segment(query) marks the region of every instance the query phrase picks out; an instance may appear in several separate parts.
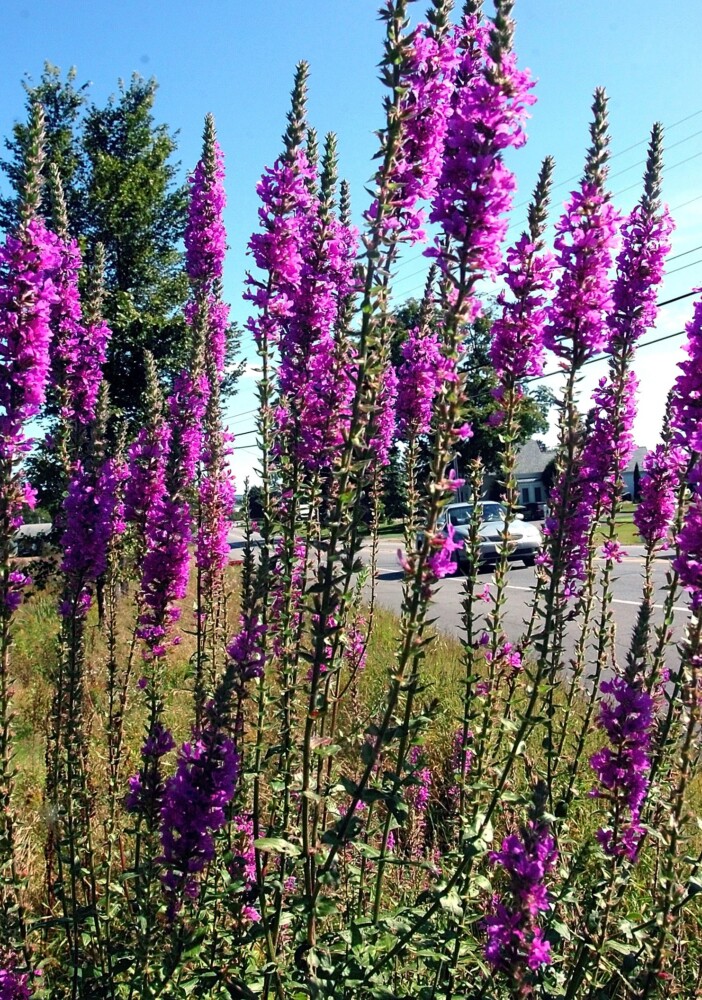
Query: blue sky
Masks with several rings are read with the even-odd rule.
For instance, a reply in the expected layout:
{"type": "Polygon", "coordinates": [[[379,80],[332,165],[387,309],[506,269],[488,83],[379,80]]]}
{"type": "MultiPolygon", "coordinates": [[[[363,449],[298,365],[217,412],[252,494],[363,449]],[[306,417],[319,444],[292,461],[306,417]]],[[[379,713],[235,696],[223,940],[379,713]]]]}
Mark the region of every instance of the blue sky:
{"type": "MultiPolygon", "coordinates": [[[[198,159],[204,114],[214,112],[227,163],[229,253],[224,286],[235,317],[243,321],[247,311],[241,299],[248,237],[256,225],[255,184],[263,168],[278,154],[294,65],[301,57],[311,62],[310,119],[320,133],[337,131],[342,173],[352,185],[354,207],[359,215],[368,200],[363,188],[372,171],[373,131],[381,125],[381,88],[375,77],[383,38],[374,0],[277,0],[273,3],[215,0],[161,2],[128,0],[3,0],[4,47],[0,84],[0,134],[6,135],[23,112],[22,76],[39,77],[44,60],[78,71],[78,82],[92,81],[93,99],[100,103],[134,72],[159,80],[156,117],[179,131],[179,154],[184,174],[198,159]]],[[[549,153],[556,157],[554,204],[557,211],[581,169],[593,88],[602,84],[609,90],[612,143],[611,187],[622,210],[636,201],[649,129],[655,119],[667,125],[665,194],[677,221],[673,256],[661,299],[672,298],[702,284],[702,64],[698,53],[702,32],[702,5],[696,0],[667,4],[645,0],[516,0],[516,47],[522,65],[530,68],[539,81],[527,147],[510,160],[521,184],[510,235],[517,235],[541,158],[549,153]]],[[[681,337],[641,350],[637,364],[642,400],[636,431],[639,444],[654,444],[666,393],[674,375],[681,337]]],[[[241,435],[234,465],[240,479],[254,467],[252,444],[253,372],[249,372],[231,409],[233,430],[241,435]]],[[[416,248],[399,267],[395,294],[399,300],[421,291],[423,263],[416,248]]],[[[662,309],[655,337],[680,330],[691,314],[691,298],[662,309]]],[[[604,368],[593,364],[584,385],[586,392],[604,368]]],[[[411,9],[414,17],[422,17],[424,5],[416,2],[411,9]]]]}

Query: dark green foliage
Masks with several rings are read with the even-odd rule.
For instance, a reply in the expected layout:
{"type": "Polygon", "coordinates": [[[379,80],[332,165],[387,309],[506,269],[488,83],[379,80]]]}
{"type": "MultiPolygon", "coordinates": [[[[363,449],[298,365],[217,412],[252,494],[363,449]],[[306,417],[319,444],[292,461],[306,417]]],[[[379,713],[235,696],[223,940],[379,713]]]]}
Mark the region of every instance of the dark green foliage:
{"type": "Polygon", "coordinates": [[[105,109],[91,108],[86,116],[83,131],[83,143],[88,166],[87,200],[91,218],[85,234],[90,247],[99,242],[105,247],[107,293],[104,316],[114,331],[105,375],[111,387],[114,406],[131,416],[139,414],[145,385],[142,351],[150,349],[160,369],[174,370],[184,361],[184,323],[180,310],[186,300],[188,288],[183,269],[183,254],[177,247],[184,230],[187,210],[186,188],[176,185],[175,140],[165,125],[156,125],[152,114],[157,83],[133,76],[129,86],[121,85],[118,95],[110,99],[105,109]]]}
{"type": "Polygon", "coordinates": [[[383,471],[381,485],[381,498],[384,518],[388,520],[403,519],[407,513],[407,505],[404,464],[398,448],[396,444],[390,451],[389,464],[383,471]]]}
{"type": "MultiPolygon", "coordinates": [[[[62,81],[60,68],[46,62],[38,84],[33,84],[29,76],[22,83],[26,96],[27,119],[31,118],[31,108],[37,102],[44,108],[45,148],[44,179],[48,180],[51,163],[55,164],[58,169],[68,208],[70,230],[75,237],[83,232],[86,215],[86,198],[85,183],[86,159],[80,136],[81,123],[87,101],[88,82],[76,88],[77,71],[72,67],[62,81]]],[[[29,140],[29,123],[25,121],[14,124],[12,138],[5,138],[5,147],[10,155],[0,165],[11,185],[11,193],[0,198],[0,227],[11,230],[19,220],[19,203],[18,194],[22,186],[25,157],[29,140]]],[[[51,216],[51,201],[46,197],[42,209],[47,218],[51,216]]]]}
{"type": "MultiPolygon", "coordinates": [[[[153,110],[157,86],[155,80],[145,80],[136,75],[100,108],[87,101],[87,84],[77,88],[75,69],[62,78],[59,69],[47,63],[38,84],[26,83],[28,119],[33,105],[40,102],[45,112],[46,153],[42,174],[47,181],[53,164],[58,169],[66,203],[69,232],[80,240],[86,264],[92,262],[98,242],[104,244],[106,264],[104,314],[113,332],[105,374],[110,384],[114,408],[137,420],[143,409],[144,380],[143,351],[152,350],[161,370],[171,374],[184,361],[186,332],[182,311],[189,290],[180,247],[187,215],[187,187],[178,183],[179,165],[173,160],[177,144],[167,125],[156,123],[153,110]]],[[[6,145],[10,155],[0,166],[10,182],[12,193],[0,200],[0,222],[8,229],[18,220],[18,192],[22,190],[24,163],[31,137],[28,123],[17,123],[6,145]]],[[[46,184],[41,211],[51,220],[52,199],[46,184]]]]}

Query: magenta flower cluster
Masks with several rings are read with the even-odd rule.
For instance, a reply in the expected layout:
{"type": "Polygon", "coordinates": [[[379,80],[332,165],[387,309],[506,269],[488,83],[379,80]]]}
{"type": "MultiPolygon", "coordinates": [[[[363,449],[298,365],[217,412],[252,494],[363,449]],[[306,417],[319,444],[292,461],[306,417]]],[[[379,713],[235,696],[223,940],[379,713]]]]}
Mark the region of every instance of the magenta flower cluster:
{"type": "Polygon", "coordinates": [[[357,248],[356,230],[336,220],[309,187],[318,181],[315,169],[311,167],[304,152],[299,151],[286,160],[281,159],[266,174],[257,188],[263,205],[258,214],[265,232],[252,235],[249,246],[257,266],[268,278],[264,281],[249,276],[246,297],[258,307],[259,315],[248,322],[259,344],[264,333],[269,343],[278,344],[280,360],[277,376],[281,394],[274,414],[279,439],[274,451],[290,450],[305,468],[314,471],[327,467],[343,438],[350,419],[354,388],[354,360],[347,350],[342,350],[336,335],[339,319],[347,301],[357,289],[354,267],[357,248]]]}
{"type": "Polygon", "coordinates": [[[39,219],[31,219],[20,231],[18,236],[8,235],[0,253],[0,460],[14,462],[27,451],[31,443],[24,435],[24,425],[38,414],[44,401],[50,368],[51,320],[52,309],[59,299],[54,277],[62,262],[56,239],[39,219]]]}
{"type": "Polygon", "coordinates": [[[216,139],[212,139],[207,155],[199,161],[189,181],[190,189],[189,214],[184,237],[186,252],[186,271],[193,281],[203,281],[211,287],[212,282],[222,277],[226,245],[226,232],[223,220],[226,197],[224,186],[224,163],[222,151],[216,139]]]}
{"type": "Polygon", "coordinates": [[[610,698],[601,702],[597,723],[608,736],[610,745],[602,748],[589,759],[600,785],[591,794],[608,801],[611,825],[598,831],[598,840],[607,854],[615,856],[625,856],[632,860],[636,860],[643,831],[640,821],[641,809],[649,786],[648,773],[650,769],[649,751],[653,721],[653,699],[637,680],[633,682],[624,676],[616,676],[602,683],[599,690],[610,698]]]}
{"type": "Polygon", "coordinates": [[[642,334],[655,325],[658,312],[657,293],[663,278],[665,261],[671,245],[670,237],[674,227],[666,206],[654,213],[640,204],[634,208],[621,227],[622,247],[617,258],[617,274],[613,291],[613,310],[608,317],[612,337],[629,344],[636,342],[642,334]]]}
{"type": "Polygon", "coordinates": [[[439,337],[436,333],[415,328],[411,329],[401,349],[402,361],[397,371],[398,381],[396,409],[397,429],[398,436],[404,440],[426,434],[430,431],[434,402],[445,383],[453,382],[457,379],[455,363],[443,354],[439,337]]]}
{"type": "Polygon", "coordinates": [[[280,340],[282,324],[294,314],[296,290],[299,286],[304,261],[303,254],[309,207],[312,197],[309,191],[309,183],[315,176],[303,151],[298,151],[290,162],[281,158],[271,168],[267,168],[256,189],[262,204],[257,212],[263,232],[253,234],[249,242],[249,248],[257,268],[267,277],[263,280],[247,275],[248,290],[243,297],[257,308],[259,315],[249,318],[247,324],[259,345],[264,337],[268,343],[275,344],[280,340]]]}
{"type": "Polygon", "coordinates": [[[674,445],[660,444],[645,455],[640,488],[640,501],[634,512],[633,519],[639,534],[647,546],[652,547],[666,539],[669,533],[676,510],[677,496],[686,462],[686,457],[682,449],[674,445]]]}
{"type": "Polygon", "coordinates": [[[33,993],[30,983],[31,978],[30,973],[17,971],[17,958],[3,947],[0,951],[0,1000],[30,1000],[33,993]]]}
{"type": "Polygon", "coordinates": [[[610,334],[607,318],[613,307],[612,286],[609,275],[618,241],[619,216],[603,190],[585,178],[578,189],[572,193],[563,215],[557,224],[554,244],[557,266],[562,270],[556,284],[556,294],[543,335],[546,347],[562,358],[571,358],[577,367],[607,346],[610,334]]]}
{"type": "MultiPolygon", "coordinates": [[[[528,71],[519,71],[514,53],[504,52],[498,64],[490,55],[490,29],[470,16],[459,30],[457,40],[459,58],[443,150],[443,159],[430,214],[430,221],[441,225],[443,231],[456,244],[456,252],[461,260],[470,258],[472,270],[490,275],[497,274],[502,261],[501,246],[507,227],[505,214],[509,211],[516,186],[514,175],[504,164],[501,155],[506,149],[522,147],[526,140],[524,124],[528,107],[536,101],[530,92],[534,84],[528,71]]],[[[427,255],[436,257],[439,265],[447,274],[451,271],[441,243],[439,239],[427,255]]]]}
{"type": "Polygon", "coordinates": [[[244,683],[250,680],[264,676],[265,658],[264,648],[266,628],[259,620],[257,615],[242,617],[238,633],[230,643],[227,649],[228,656],[237,667],[237,677],[240,683],[244,683]]]}
{"type": "MultiPolygon", "coordinates": [[[[399,112],[403,121],[402,139],[393,166],[391,181],[393,186],[391,219],[387,223],[393,226],[394,232],[413,243],[427,238],[424,229],[425,211],[419,203],[432,201],[443,164],[443,146],[449,120],[458,56],[454,31],[449,31],[439,36],[430,25],[420,24],[416,28],[401,66],[401,85],[403,89],[399,112]]],[[[370,211],[371,217],[378,213],[375,204],[370,211]]]]}
{"type": "Polygon", "coordinates": [[[111,331],[105,321],[97,320],[87,323],[82,319],[79,279],[82,262],[80,248],[74,239],[57,240],[57,249],[60,256],[60,265],[56,273],[55,280],[58,297],[52,309],[51,322],[54,335],[51,347],[51,354],[55,380],[61,391],[61,416],[65,421],[86,424],[93,420],[111,331]]]}
{"type": "Polygon", "coordinates": [[[507,251],[505,263],[501,273],[507,287],[512,294],[510,299],[504,291],[498,295],[499,315],[493,324],[490,348],[490,356],[501,383],[515,383],[522,378],[540,375],[543,367],[544,329],[549,314],[546,306],[547,296],[553,286],[552,275],[554,267],[554,258],[548,251],[538,252],[538,247],[525,234],[507,251]]]}
{"type": "Polygon", "coordinates": [[[69,597],[61,604],[61,614],[86,614],[91,604],[90,587],[106,572],[109,547],[115,538],[125,530],[124,507],[122,493],[127,471],[125,464],[111,458],[101,463],[97,470],[86,469],[79,461],[73,468],[63,508],[64,529],[61,542],[64,554],[61,568],[67,580],[69,597]]]}
{"type": "Polygon", "coordinates": [[[233,741],[225,735],[211,722],[189,742],[184,744],[180,750],[175,774],[166,781],[161,810],[161,839],[163,851],[161,860],[165,868],[163,880],[169,899],[169,912],[172,917],[178,912],[184,897],[196,898],[199,891],[197,877],[214,857],[216,833],[225,826],[227,809],[233,798],[239,771],[239,756],[233,741]]]}
{"type": "Polygon", "coordinates": [[[682,448],[690,452],[702,453],[702,297],[695,302],[693,316],[686,326],[687,339],[685,345],[686,359],[679,364],[680,375],[676,378],[671,397],[670,423],[674,433],[675,442],[682,448]]]}
{"type": "Polygon", "coordinates": [[[160,722],[156,722],[141,748],[142,764],[140,771],[129,778],[129,791],[125,798],[124,805],[127,811],[149,818],[154,819],[160,814],[164,788],[160,760],[175,747],[175,742],[171,733],[160,722]]]}
{"type": "Polygon", "coordinates": [[[509,902],[499,895],[493,896],[493,912],[485,918],[484,925],[487,935],[485,956],[494,968],[515,971],[525,965],[533,971],[550,962],[550,946],[538,921],[539,915],[549,910],[551,905],[545,879],[556,863],[557,857],[555,842],[544,822],[530,821],[522,831],[521,836],[513,834],[503,839],[500,851],[490,853],[491,862],[502,867],[509,876],[509,902]]]}

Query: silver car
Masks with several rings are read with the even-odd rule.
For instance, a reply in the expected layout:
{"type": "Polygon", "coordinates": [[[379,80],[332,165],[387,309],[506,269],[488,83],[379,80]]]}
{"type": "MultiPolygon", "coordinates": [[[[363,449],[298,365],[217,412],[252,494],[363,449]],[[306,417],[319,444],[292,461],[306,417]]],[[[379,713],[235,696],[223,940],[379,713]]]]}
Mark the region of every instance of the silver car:
{"type": "MultiPolygon", "coordinates": [[[[479,557],[480,565],[496,563],[500,557],[504,539],[506,509],[500,503],[485,501],[477,503],[480,513],[479,538],[479,557]]],[[[452,555],[458,569],[468,569],[470,560],[466,545],[468,541],[473,510],[473,503],[453,503],[444,508],[438,522],[438,529],[447,534],[449,524],[453,526],[453,539],[463,546],[452,555]]],[[[521,513],[517,513],[510,525],[509,535],[510,549],[507,558],[522,560],[526,566],[533,566],[543,545],[543,539],[541,533],[536,525],[525,522],[521,513]]]]}

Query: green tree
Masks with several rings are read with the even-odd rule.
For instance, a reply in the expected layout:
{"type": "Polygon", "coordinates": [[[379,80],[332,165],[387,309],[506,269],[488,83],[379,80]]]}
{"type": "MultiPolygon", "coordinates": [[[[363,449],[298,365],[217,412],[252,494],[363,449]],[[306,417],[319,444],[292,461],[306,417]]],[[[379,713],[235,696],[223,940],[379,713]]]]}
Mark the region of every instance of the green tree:
{"type": "Polygon", "coordinates": [[[111,388],[112,405],[129,416],[139,415],[145,390],[144,349],[151,350],[159,369],[174,370],[185,360],[185,327],[182,311],[189,290],[180,247],[187,215],[187,191],[177,183],[178,164],[173,162],[177,142],[166,125],[154,123],[153,109],[157,82],[134,75],[128,85],[120,84],[119,94],[110,98],[105,108],[89,108],[83,126],[83,146],[87,162],[86,222],[84,235],[90,248],[101,242],[105,249],[105,315],[113,333],[105,374],[111,388]]]}
{"type": "MultiPolygon", "coordinates": [[[[25,80],[27,113],[37,100],[44,106],[46,122],[46,178],[53,163],[57,166],[64,190],[70,233],[80,240],[86,262],[92,261],[98,242],[103,244],[106,260],[104,313],[113,333],[105,374],[110,383],[113,406],[128,417],[138,419],[143,407],[145,380],[143,358],[145,348],[151,351],[163,372],[174,372],[186,356],[186,326],[181,312],[189,290],[184,272],[182,242],[187,214],[187,190],[179,180],[179,165],[175,160],[176,140],[167,125],[157,123],[153,114],[157,83],[134,75],[128,84],[120,83],[118,91],[102,108],[88,101],[86,85],[77,87],[75,69],[62,78],[60,70],[47,63],[37,85],[25,80]]],[[[0,221],[10,229],[16,223],[28,136],[28,124],[17,123],[5,144],[10,156],[0,164],[12,189],[0,202],[0,221]]],[[[41,210],[50,218],[52,207],[47,184],[41,210]]]]}
{"type": "MultiPolygon", "coordinates": [[[[19,200],[29,135],[29,120],[32,106],[38,102],[44,108],[45,128],[45,158],[42,171],[46,182],[53,163],[58,168],[68,212],[70,233],[77,237],[84,232],[86,212],[86,195],[85,184],[86,160],[81,138],[82,120],[88,100],[87,94],[89,82],[76,87],[77,72],[72,67],[63,80],[59,68],[46,61],[39,83],[33,84],[29,75],[21,82],[26,95],[26,121],[15,123],[11,137],[5,138],[4,145],[10,156],[0,162],[0,167],[10,183],[10,192],[0,198],[0,226],[5,230],[14,230],[19,218],[19,200]]],[[[45,197],[42,210],[48,219],[51,215],[52,206],[49,199],[45,197]]]]}
{"type": "Polygon", "coordinates": [[[381,494],[384,517],[389,520],[396,519],[404,519],[407,514],[407,503],[405,485],[404,463],[398,446],[394,445],[390,451],[388,466],[382,470],[381,485],[381,494]]]}

